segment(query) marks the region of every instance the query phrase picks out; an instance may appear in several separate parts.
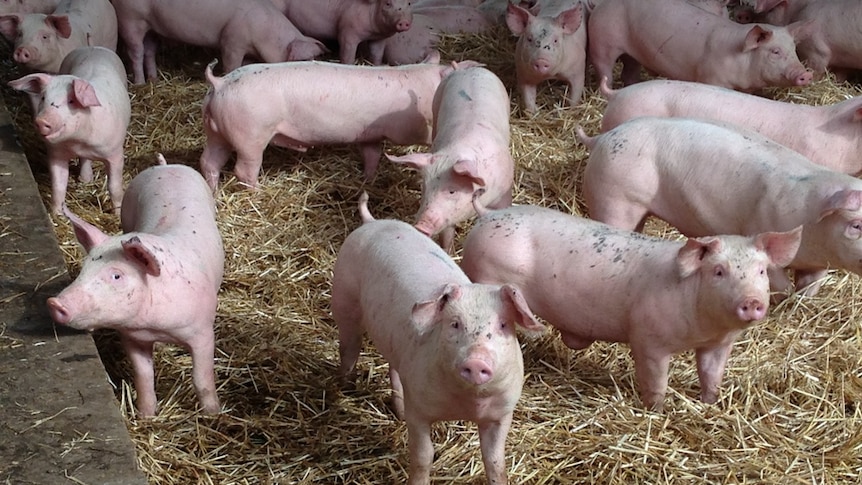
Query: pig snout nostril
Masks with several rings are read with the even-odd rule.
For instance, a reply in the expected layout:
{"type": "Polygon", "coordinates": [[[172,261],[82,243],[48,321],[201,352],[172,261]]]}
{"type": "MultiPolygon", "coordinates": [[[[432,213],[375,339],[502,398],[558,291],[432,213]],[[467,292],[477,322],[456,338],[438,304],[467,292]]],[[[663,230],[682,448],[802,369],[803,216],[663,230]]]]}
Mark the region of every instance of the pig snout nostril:
{"type": "Polygon", "coordinates": [[[15,51],[13,57],[16,62],[23,63],[29,61],[31,56],[28,50],[20,48],[15,51]]]}
{"type": "Polygon", "coordinates": [[[407,21],[401,21],[397,23],[397,30],[401,32],[409,30],[411,26],[411,22],[407,21]]]}
{"type": "Polygon", "coordinates": [[[737,313],[740,319],[747,321],[755,321],[764,318],[766,314],[766,305],[762,300],[752,298],[745,301],[737,307],[737,313]]]}
{"type": "Polygon", "coordinates": [[[810,71],[806,71],[806,72],[802,74],[797,78],[796,83],[797,85],[801,86],[809,84],[812,81],[813,77],[813,73],[810,71]]]}
{"type": "Polygon", "coordinates": [[[484,362],[477,360],[472,360],[463,364],[460,370],[460,374],[463,379],[468,382],[477,385],[481,385],[487,383],[493,377],[493,373],[490,367],[484,362]]]}
{"type": "Polygon", "coordinates": [[[52,318],[56,323],[63,324],[69,324],[70,320],[69,312],[65,308],[60,301],[55,298],[50,298],[46,301],[49,308],[49,312],[52,318]]]}

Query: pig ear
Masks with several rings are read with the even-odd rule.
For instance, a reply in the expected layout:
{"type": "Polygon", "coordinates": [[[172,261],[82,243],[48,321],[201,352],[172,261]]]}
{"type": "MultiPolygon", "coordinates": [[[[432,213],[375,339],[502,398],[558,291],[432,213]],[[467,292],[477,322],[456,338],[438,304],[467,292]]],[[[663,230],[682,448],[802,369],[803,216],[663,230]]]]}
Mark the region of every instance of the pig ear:
{"type": "Polygon", "coordinates": [[[17,14],[6,15],[0,16],[0,34],[10,42],[14,43],[14,42],[18,35],[20,22],[22,17],[17,14]]]}
{"type": "Polygon", "coordinates": [[[127,256],[143,265],[147,273],[153,276],[159,276],[161,271],[161,266],[159,262],[156,258],[151,249],[145,246],[138,236],[135,236],[130,239],[121,242],[122,248],[127,256]]]}
{"type": "Polygon", "coordinates": [[[795,22],[790,24],[786,27],[796,43],[811,38],[820,28],[819,23],[814,19],[808,19],[810,20],[795,22]]]}
{"type": "Polygon", "coordinates": [[[45,87],[53,77],[51,75],[43,73],[34,73],[9,82],[8,85],[16,90],[38,95],[42,93],[45,87]]]}
{"type": "Polygon", "coordinates": [[[429,52],[426,56],[420,63],[423,64],[440,64],[441,56],[439,50],[435,49],[429,52]]]}
{"type": "Polygon", "coordinates": [[[854,109],[852,121],[857,122],[862,121],[862,107],[861,107],[854,109]]]}
{"type": "Polygon", "coordinates": [[[565,11],[561,13],[555,19],[556,23],[562,27],[563,31],[567,34],[573,34],[581,25],[583,17],[583,4],[579,2],[576,7],[565,11]]]}
{"type": "Polygon", "coordinates": [[[749,31],[744,41],[743,52],[746,52],[754,49],[758,47],[763,43],[769,41],[773,35],[773,31],[765,29],[759,25],[754,25],[749,31]]]}
{"type": "Polygon", "coordinates": [[[412,310],[412,315],[414,322],[421,326],[429,325],[433,322],[435,317],[440,313],[449,301],[460,299],[462,292],[461,286],[449,283],[439,288],[435,293],[430,300],[414,303],[412,310]]]}
{"type": "Polygon", "coordinates": [[[703,261],[710,252],[714,253],[720,250],[721,246],[721,240],[715,237],[707,237],[705,238],[689,238],[684,245],[679,251],[677,257],[677,262],[680,278],[684,279],[690,276],[702,267],[703,261]]]}
{"type": "Polygon", "coordinates": [[[803,226],[801,225],[790,231],[784,232],[773,232],[761,233],[755,237],[755,247],[766,252],[773,264],[779,267],[784,267],[788,265],[792,262],[796,255],[801,242],[803,226]]]}
{"type": "Polygon", "coordinates": [[[57,31],[58,35],[62,38],[67,39],[71,37],[71,27],[68,15],[48,15],[45,20],[45,23],[50,27],[57,31]]]}
{"type": "Polygon", "coordinates": [[[69,210],[67,206],[63,203],[63,213],[69,220],[73,227],[76,238],[83,247],[86,253],[90,253],[91,249],[105,242],[109,237],[98,228],[80,218],[69,210]]]}
{"type": "Polygon", "coordinates": [[[413,169],[420,170],[432,164],[433,162],[433,155],[429,153],[414,153],[401,156],[392,156],[386,153],[386,156],[391,162],[404,164],[413,169]]]}
{"type": "Polygon", "coordinates": [[[82,107],[87,108],[97,106],[101,106],[101,104],[92,85],[84,79],[79,78],[75,78],[72,83],[74,100],[82,107]]]}
{"type": "Polygon", "coordinates": [[[506,284],[500,287],[500,295],[504,302],[511,306],[514,311],[516,323],[522,327],[532,332],[539,332],[545,330],[545,326],[539,322],[528,305],[521,291],[513,285],[506,284]]]}
{"type": "Polygon", "coordinates": [[[523,34],[526,28],[527,23],[532,14],[525,9],[510,2],[507,7],[506,19],[506,23],[509,29],[515,36],[519,36],[523,34]]]}
{"type": "Polygon", "coordinates": [[[453,172],[458,175],[469,178],[472,182],[478,186],[483,187],[486,185],[485,180],[479,175],[477,162],[472,159],[463,159],[457,161],[453,166],[453,172]]]}
{"type": "Polygon", "coordinates": [[[786,8],[787,4],[787,0],[755,0],[754,11],[757,13],[761,13],[770,11],[780,6],[786,8]]]}
{"type": "Polygon", "coordinates": [[[843,190],[835,193],[826,200],[825,207],[821,212],[819,217],[818,222],[828,216],[842,210],[849,211],[859,211],[862,206],[862,191],[854,190],[843,190]]]}

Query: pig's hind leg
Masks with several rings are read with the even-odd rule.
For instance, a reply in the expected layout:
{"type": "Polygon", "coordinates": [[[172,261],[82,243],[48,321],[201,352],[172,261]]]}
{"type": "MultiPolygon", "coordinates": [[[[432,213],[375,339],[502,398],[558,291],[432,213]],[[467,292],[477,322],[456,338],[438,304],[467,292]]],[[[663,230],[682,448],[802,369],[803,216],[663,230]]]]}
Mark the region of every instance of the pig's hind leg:
{"type": "Polygon", "coordinates": [[[216,391],[214,365],[214,335],[210,331],[206,338],[199,335],[195,337],[204,340],[188,347],[191,354],[193,367],[192,371],[193,383],[202,410],[208,414],[217,414],[221,411],[216,391]]]}

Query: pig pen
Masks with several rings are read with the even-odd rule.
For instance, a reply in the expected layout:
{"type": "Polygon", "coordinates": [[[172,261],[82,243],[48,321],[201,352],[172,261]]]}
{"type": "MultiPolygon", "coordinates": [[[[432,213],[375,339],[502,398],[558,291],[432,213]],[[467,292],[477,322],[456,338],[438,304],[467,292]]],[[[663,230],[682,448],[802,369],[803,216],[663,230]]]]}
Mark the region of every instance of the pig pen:
{"type": "MultiPolygon", "coordinates": [[[[371,212],[377,217],[412,221],[420,203],[419,175],[384,160],[373,183],[362,184],[361,162],[355,148],[313,148],[305,154],[271,147],[266,151],[260,191],[251,193],[229,178],[217,192],[218,222],[224,239],[226,265],[216,325],[216,382],[224,413],[213,417],[197,413],[189,353],[173,346],[157,346],[155,365],[160,412],[154,419],[139,419],[134,408],[131,370],[112,332],[97,332],[96,339],[137,450],[140,465],[153,484],[388,483],[405,481],[408,459],[406,426],[391,413],[387,365],[366,339],[355,384],[343,388],[335,376],[338,364],[337,332],[329,312],[331,268],[343,239],[360,224],[356,204],[362,190],[369,191],[371,212]]],[[[699,386],[692,353],[681,354],[672,360],[668,394],[662,414],[642,410],[634,385],[634,368],[626,344],[596,343],[582,352],[565,348],[554,329],[537,338],[521,338],[527,378],[505,449],[510,483],[561,483],[859,483],[862,479],[862,360],[860,278],[842,271],[832,271],[817,297],[792,297],[770,311],[769,318],[746,331],[734,346],[717,405],[705,405],[698,400],[699,386]]],[[[605,103],[590,79],[581,106],[561,107],[564,84],[540,85],[538,113],[532,118],[521,113],[518,96],[512,96],[512,149],[516,163],[514,203],[544,205],[564,212],[584,214],[579,181],[588,154],[573,136],[577,124],[596,134],[605,103]]],[[[215,52],[175,46],[161,51],[159,83],[130,88],[133,111],[126,148],[125,184],[163,152],[169,161],[196,167],[204,142],[199,105],[206,90],[202,71],[215,52]]],[[[435,460],[431,479],[436,483],[485,483],[475,424],[449,421],[434,426],[435,460]]],[[[486,63],[514,92],[513,37],[503,27],[490,34],[445,38],[444,59],[472,59],[486,63]]],[[[70,182],[67,203],[74,212],[112,233],[119,232],[119,221],[107,211],[109,203],[101,164],[96,164],[95,183],[70,182]]],[[[45,201],[50,195],[43,143],[37,138],[25,97],[6,88],[2,89],[45,201]]],[[[802,89],[769,91],[769,96],[798,103],[827,104],[860,94],[859,86],[827,79],[802,89]]],[[[83,255],[67,221],[54,216],[57,234],[73,277],[83,255]]],[[[662,223],[649,223],[649,234],[679,237],[662,223]]],[[[21,75],[8,60],[3,63],[4,83],[21,75]]],[[[469,222],[459,227],[456,249],[468,229],[469,222]]]]}

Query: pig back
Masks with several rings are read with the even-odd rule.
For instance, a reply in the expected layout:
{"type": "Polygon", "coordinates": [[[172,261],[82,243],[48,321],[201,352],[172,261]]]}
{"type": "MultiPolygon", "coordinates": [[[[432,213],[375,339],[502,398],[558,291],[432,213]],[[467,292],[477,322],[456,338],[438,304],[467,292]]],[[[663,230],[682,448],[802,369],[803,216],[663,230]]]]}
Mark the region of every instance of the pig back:
{"type": "Polygon", "coordinates": [[[466,69],[457,69],[446,77],[441,83],[434,97],[433,103],[434,125],[434,140],[431,150],[436,152],[439,147],[450,144],[455,140],[465,143],[480,140],[482,145],[498,142],[508,150],[510,137],[508,92],[500,79],[490,71],[481,67],[471,67],[466,69]],[[472,136],[478,140],[469,140],[472,136]]]}
{"type": "Polygon", "coordinates": [[[101,104],[101,108],[115,112],[128,123],[131,111],[124,65],[121,60],[115,52],[107,48],[95,46],[96,47],[79,47],[70,52],[63,61],[60,67],[60,73],[75,76],[86,80],[95,88],[101,104]]]}
{"type": "Polygon", "coordinates": [[[129,185],[123,198],[121,224],[124,232],[138,232],[158,236],[172,246],[172,250],[194,260],[201,260],[202,266],[210,268],[217,283],[221,280],[224,257],[220,233],[216,224],[216,211],[211,191],[200,174],[190,167],[182,165],[166,165],[151,167],[138,174],[129,185]]]}

